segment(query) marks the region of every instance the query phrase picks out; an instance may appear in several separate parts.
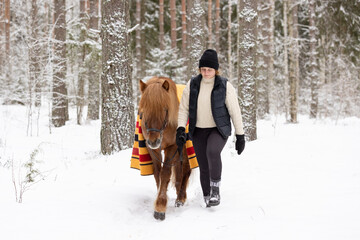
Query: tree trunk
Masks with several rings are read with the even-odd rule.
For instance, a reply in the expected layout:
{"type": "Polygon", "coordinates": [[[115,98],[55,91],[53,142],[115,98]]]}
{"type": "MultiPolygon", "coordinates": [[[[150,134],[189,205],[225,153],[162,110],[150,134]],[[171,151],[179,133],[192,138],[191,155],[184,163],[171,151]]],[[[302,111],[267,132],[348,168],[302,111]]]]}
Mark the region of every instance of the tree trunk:
{"type": "Polygon", "coordinates": [[[283,18],[284,16],[283,23],[283,27],[284,37],[283,41],[284,47],[284,64],[283,62],[284,68],[284,81],[283,85],[284,91],[283,90],[284,98],[284,106],[285,118],[287,122],[288,120],[288,104],[289,90],[288,92],[289,86],[289,77],[288,60],[289,62],[288,53],[288,46],[289,42],[288,33],[288,6],[288,1],[290,0],[283,0],[283,18]]]}
{"type": "Polygon", "coordinates": [[[190,32],[189,36],[190,40],[189,48],[188,67],[188,71],[187,79],[189,79],[193,76],[198,74],[198,62],[205,49],[205,40],[206,42],[204,28],[205,18],[205,14],[204,10],[202,6],[201,0],[193,0],[189,2],[189,7],[190,15],[189,13],[190,25],[190,32]]]}
{"type": "Polygon", "coordinates": [[[185,58],[186,58],[187,54],[187,28],[186,11],[186,0],[182,0],[182,10],[181,14],[182,18],[182,51],[182,57],[185,58]]]}
{"type": "Polygon", "coordinates": [[[186,58],[185,62],[186,66],[186,82],[190,79],[192,75],[191,71],[193,66],[190,65],[190,53],[192,42],[192,36],[191,38],[192,30],[192,21],[190,18],[192,10],[193,4],[193,0],[187,0],[187,14],[186,19],[187,17],[187,41],[186,58]]]}
{"type": "Polygon", "coordinates": [[[139,92],[140,87],[139,86],[139,79],[143,79],[143,74],[142,43],[142,17],[141,19],[142,11],[142,1],[140,0],[136,0],[136,9],[135,18],[136,24],[138,27],[136,29],[135,42],[135,46],[134,73],[135,81],[133,82],[134,88],[133,96],[136,101],[136,106],[139,103],[141,95],[139,92]]]}
{"type": "Polygon", "coordinates": [[[274,68],[275,60],[274,62],[275,50],[275,45],[274,41],[275,29],[274,23],[275,15],[275,0],[270,0],[270,18],[269,23],[270,21],[269,29],[270,27],[269,34],[269,56],[267,56],[268,65],[268,69],[269,95],[269,106],[268,113],[270,113],[270,96],[273,96],[274,92],[275,85],[274,78],[274,68]]]}
{"type": "Polygon", "coordinates": [[[3,67],[4,53],[4,44],[3,46],[4,40],[3,41],[4,33],[4,4],[3,0],[0,0],[0,77],[3,71],[3,67]]]}
{"type": "MultiPolygon", "coordinates": [[[[141,44],[140,42],[141,50],[141,70],[140,77],[134,80],[137,82],[138,85],[138,79],[142,79],[145,77],[146,73],[146,67],[144,64],[147,54],[146,37],[146,33],[147,32],[143,31],[141,33],[141,44]]],[[[147,11],[146,1],[141,0],[141,23],[145,23],[146,22],[146,18],[145,14],[147,11]]],[[[140,88],[137,88],[136,91],[139,91],[138,94],[139,99],[140,101],[140,88]]]]}
{"type": "Polygon", "coordinates": [[[220,0],[216,0],[215,6],[216,4],[215,15],[215,47],[216,51],[220,52],[220,0]]]}
{"type": "Polygon", "coordinates": [[[37,29],[38,25],[37,16],[38,9],[36,0],[31,0],[30,21],[30,25],[28,29],[30,37],[29,38],[28,50],[29,60],[28,65],[29,63],[29,78],[28,91],[29,95],[28,104],[28,119],[27,132],[27,136],[32,136],[32,123],[33,117],[32,119],[33,109],[32,111],[34,98],[35,82],[37,81],[38,65],[38,61],[39,53],[38,48],[39,44],[37,41],[38,38],[37,33],[37,29]]]}
{"type": "Polygon", "coordinates": [[[52,124],[56,127],[60,127],[65,125],[65,122],[68,118],[68,110],[67,106],[68,102],[67,98],[66,75],[66,37],[65,0],[54,0],[54,10],[55,8],[54,17],[54,52],[53,67],[54,71],[53,78],[53,88],[52,111],[52,124]]]}
{"type": "MultiPolygon", "coordinates": [[[[99,72],[101,71],[100,66],[101,65],[100,60],[100,56],[99,58],[100,53],[96,51],[97,45],[92,48],[95,49],[91,52],[90,61],[88,68],[88,76],[89,80],[88,93],[88,101],[89,101],[88,105],[87,120],[98,120],[100,113],[100,76],[99,72]]],[[[99,41],[99,32],[98,34],[99,26],[99,0],[89,0],[90,17],[89,21],[90,35],[90,39],[97,44],[99,41]]]]}
{"type": "Polygon", "coordinates": [[[85,58],[87,53],[86,51],[87,31],[87,27],[86,4],[86,0],[80,0],[80,23],[81,27],[79,43],[80,43],[79,53],[78,58],[79,56],[79,71],[78,75],[77,98],[77,124],[81,125],[82,123],[83,125],[83,110],[85,103],[85,81],[86,75],[85,62],[85,58]]]}
{"type": "Polygon", "coordinates": [[[10,15],[10,0],[4,0],[5,8],[4,7],[5,25],[5,59],[9,59],[10,55],[10,20],[11,22],[10,15]]]}
{"type": "Polygon", "coordinates": [[[316,45],[317,41],[316,37],[316,33],[315,18],[316,18],[315,11],[315,4],[314,0],[310,0],[309,3],[309,24],[310,52],[310,60],[309,73],[311,81],[311,97],[310,116],[311,118],[315,118],[317,117],[318,109],[318,95],[319,81],[317,69],[317,60],[316,45]]]}
{"type": "Polygon", "coordinates": [[[228,72],[228,77],[231,83],[232,83],[233,75],[232,54],[232,31],[231,33],[232,26],[231,28],[232,24],[231,18],[232,12],[232,3],[231,5],[232,0],[229,0],[228,3],[229,7],[228,14],[228,39],[228,54],[227,52],[228,58],[228,68],[229,74],[228,72]]]}
{"type": "Polygon", "coordinates": [[[257,0],[239,0],[239,28],[238,35],[239,39],[238,46],[238,61],[239,67],[238,72],[239,90],[238,90],[240,98],[239,103],[241,107],[244,123],[244,128],[247,141],[252,141],[257,139],[256,114],[256,52],[257,30],[257,0]]]}
{"type": "Polygon", "coordinates": [[[299,58],[298,35],[298,6],[294,0],[290,0],[291,5],[290,3],[291,9],[290,9],[289,24],[288,23],[290,39],[291,42],[289,50],[289,70],[290,92],[290,122],[297,123],[298,99],[299,72],[299,58]]]}
{"type": "Polygon", "coordinates": [[[212,0],[208,0],[208,35],[207,33],[208,37],[208,48],[212,49],[213,48],[212,31],[212,0]]]}
{"type": "Polygon", "coordinates": [[[259,28],[260,26],[259,32],[260,36],[259,41],[261,45],[261,49],[259,46],[259,62],[258,85],[258,118],[263,119],[267,113],[269,115],[270,107],[270,103],[269,96],[271,87],[270,83],[272,83],[273,79],[273,40],[273,34],[274,34],[272,26],[273,19],[272,11],[274,3],[273,0],[262,0],[259,9],[259,28]]]}
{"type": "Polygon", "coordinates": [[[265,26],[265,22],[267,17],[266,4],[267,6],[267,0],[260,0],[259,2],[258,15],[259,13],[258,22],[258,40],[259,44],[257,50],[258,48],[258,61],[259,67],[258,65],[257,88],[257,117],[260,119],[264,119],[266,114],[267,98],[266,94],[268,90],[266,72],[267,74],[267,67],[265,59],[266,57],[265,45],[267,40],[265,31],[266,32],[267,30],[265,26]]]}
{"type": "Polygon", "coordinates": [[[135,77],[141,79],[141,77],[139,77],[139,73],[143,72],[142,71],[141,64],[142,64],[141,53],[141,0],[136,0],[136,23],[138,26],[136,29],[136,38],[135,42],[136,46],[136,50],[135,57],[136,55],[135,64],[135,77]]]}
{"type": "Polygon", "coordinates": [[[41,81],[40,77],[42,69],[41,68],[44,59],[42,46],[43,36],[41,31],[39,34],[39,29],[43,31],[41,24],[39,20],[38,9],[38,0],[31,0],[30,20],[29,33],[30,37],[28,41],[29,67],[29,94],[28,129],[28,135],[32,135],[32,116],[33,112],[32,110],[33,104],[37,109],[39,114],[41,103],[41,81]]]}
{"type": "Polygon", "coordinates": [[[89,0],[89,28],[95,30],[99,30],[99,0],[89,0]]]}
{"type": "Polygon", "coordinates": [[[129,37],[128,33],[129,13],[129,3],[125,0],[111,0],[102,2],[102,59],[102,76],[101,80],[102,90],[102,110],[101,139],[101,153],[108,154],[132,147],[133,142],[135,118],[134,117],[134,110],[132,93],[131,70],[130,66],[131,62],[129,49],[129,37]]]}
{"type": "Polygon", "coordinates": [[[172,49],[176,49],[177,42],[177,38],[176,21],[176,0],[170,0],[170,6],[171,24],[171,47],[172,49]]]}
{"type": "Polygon", "coordinates": [[[159,3],[159,38],[160,50],[164,50],[164,0],[160,0],[159,3]]]}

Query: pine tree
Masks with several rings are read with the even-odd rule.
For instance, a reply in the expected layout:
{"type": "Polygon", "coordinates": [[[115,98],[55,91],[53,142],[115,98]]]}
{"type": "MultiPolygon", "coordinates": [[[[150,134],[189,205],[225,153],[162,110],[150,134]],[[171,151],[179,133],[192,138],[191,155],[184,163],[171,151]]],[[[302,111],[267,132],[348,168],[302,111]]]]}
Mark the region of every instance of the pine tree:
{"type": "Polygon", "coordinates": [[[207,33],[208,37],[207,44],[208,48],[212,49],[213,47],[213,40],[212,36],[213,38],[212,27],[213,23],[212,18],[212,0],[208,0],[208,25],[207,23],[208,27],[208,35],[207,33]]]}
{"type": "Polygon", "coordinates": [[[318,115],[325,116],[332,116],[336,118],[348,116],[359,116],[360,108],[360,70],[359,66],[360,58],[360,43],[358,40],[360,25],[360,2],[356,1],[347,1],[335,0],[333,1],[317,1],[316,8],[316,26],[319,31],[320,44],[319,49],[319,55],[322,60],[321,74],[324,81],[319,87],[319,111],[318,115]]]}
{"type": "Polygon", "coordinates": [[[159,0],[159,36],[160,50],[164,50],[164,0],[159,0]]]}
{"type": "Polygon", "coordinates": [[[311,118],[315,118],[317,117],[318,109],[318,98],[319,84],[319,80],[317,72],[317,61],[316,56],[317,58],[316,47],[317,42],[316,38],[316,34],[315,17],[316,19],[315,10],[315,0],[310,0],[309,3],[309,24],[310,52],[309,50],[310,57],[309,74],[311,81],[311,95],[310,116],[311,118]]]}
{"type": "Polygon", "coordinates": [[[298,32],[298,6],[295,0],[290,0],[289,2],[291,7],[289,13],[288,22],[290,40],[289,57],[289,70],[290,92],[290,122],[295,123],[297,122],[298,102],[299,77],[299,61],[298,32]]]}
{"type": "Polygon", "coordinates": [[[238,89],[240,100],[239,102],[241,107],[243,117],[245,134],[247,141],[252,141],[257,139],[256,114],[256,53],[257,31],[257,0],[239,0],[239,17],[238,54],[238,65],[239,63],[238,74],[239,87],[238,89]]]}
{"type": "Polygon", "coordinates": [[[181,13],[182,25],[182,57],[185,58],[186,58],[187,54],[187,28],[186,11],[186,0],[182,0],[182,9],[181,13]]]}
{"type": "Polygon", "coordinates": [[[272,0],[261,0],[259,7],[259,19],[258,24],[259,32],[258,61],[257,95],[258,113],[258,119],[264,119],[265,115],[270,113],[270,94],[272,86],[273,80],[274,63],[273,40],[274,31],[273,22],[274,21],[273,17],[274,1],[272,0]]]}
{"type": "MultiPolygon", "coordinates": [[[[176,0],[170,0],[170,18],[171,26],[170,32],[171,42],[171,46],[172,52],[171,50],[172,63],[175,63],[178,59],[178,54],[177,56],[178,51],[177,44],[177,34],[176,11],[176,0]]],[[[176,70],[179,66],[180,65],[174,64],[170,67],[170,73],[168,76],[173,79],[175,80],[177,75],[176,70]]]]}
{"type": "MultiPolygon", "coordinates": [[[[145,14],[142,11],[142,6],[144,1],[138,0],[136,0],[135,24],[136,24],[135,37],[135,54],[133,71],[133,75],[135,79],[143,79],[144,75],[144,66],[143,61],[144,61],[142,53],[142,42],[143,44],[142,34],[143,20],[141,16],[145,14]]],[[[136,106],[139,103],[141,94],[140,95],[139,89],[140,89],[139,85],[139,81],[134,80],[136,81],[133,81],[133,90],[134,88],[133,94],[136,106]]]]}
{"type": "Polygon", "coordinates": [[[220,51],[220,21],[221,23],[220,14],[220,0],[216,0],[215,5],[215,49],[218,51],[220,51]]]}
{"type": "Polygon", "coordinates": [[[189,25],[190,29],[189,34],[189,42],[188,52],[189,50],[188,62],[187,79],[189,79],[193,76],[198,74],[198,62],[205,49],[206,44],[205,43],[205,34],[204,30],[205,12],[203,8],[200,0],[192,0],[189,6],[189,12],[190,10],[189,17],[190,20],[189,25]]]}
{"type": "MultiPolygon", "coordinates": [[[[37,115],[36,118],[38,122],[39,119],[41,100],[42,87],[44,84],[44,76],[46,61],[46,45],[47,37],[45,31],[46,27],[46,23],[44,15],[44,11],[41,4],[38,0],[32,0],[31,2],[30,15],[30,24],[27,33],[29,37],[27,38],[28,54],[28,80],[28,98],[27,102],[28,108],[28,135],[32,135],[33,119],[33,115],[37,115]]],[[[37,126],[40,124],[37,122],[37,126]]],[[[39,134],[37,131],[37,135],[39,134]]]]}
{"type": "Polygon", "coordinates": [[[4,38],[3,40],[4,34],[4,4],[3,0],[0,0],[0,80],[3,72],[4,51],[4,38]]]}
{"type": "Polygon", "coordinates": [[[100,38],[99,29],[99,0],[89,0],[90,11],[89,26],[89,37],[91,42],[90,49],[90,56],[88,56],[87,70],[89,83],[88,90],[88,106],[87,119],[92,120],[98,120],[100,113],[100,82],[101,62],[101,46],[99,42],[99,36],[100,38]]]}
{"type": "MultiPolygon", "coordinates": [[[[228,3],[228,16],[227,29],[228,27],[227,34],[227,52],[228,70],[228,78],[231,83],[232,83],[233,77],[233,73],[232,54],[232,30],[231,32],[232,26],[232,7],[231,0],[229,0],[228,3]]],[[[220,39],[219,41],[219,46],[220,44],[220,39]]]]}
{"type": "Polygon", "coordinates": [[[4,21],[5,29],[5,59],[9,59],[10,53],[10,24],[11,20],[10,15],[10,0],[4,0],[4,13],[5,23],[4,21]]]}
{"type": "Polygon", "coordinates": [[[79,51],[78,55],[79,67],[78,77],[76,105],[77,105],[77,124],[83,124],[83,111],[85,104],[85,82],[87,77],[86,70],[85,64],[86,66],[87,45],[88,35],[87,31],[88,19],[86,11],[86,0],[80,0],[80,26],[79,47],[79,51]]]}
{"type": "Polygon", "coordinates": [[[170,0],[170,7],[171,25],[171,48],[174,50],[176,50],[177,42],[177,37],[176,20],[176,1],[174,0],[170,0]]]}
{"type": "Polygon", "coordinates": [[[66,23],[65,0],[54,0],[54,10],[55,8],[54,17],[54,56],[53,63],[54,67],[53,80],[53,85],[52,92],[53,90],[52,109],[52,124],[56,127],[60,127],[65,125],[65,122],[68,118],[68,102],[67,97],[66,74],[66,68],[67,70],[66,61],[66,23]]]}
{"type": "Polygon", "coordinates": [[[2,14],[0,20],[1,26],[0,28],[2,39],[0,39],[0,43],[2,50],[0,61],[2,60],[0,69],[2,74],[0,76],[0,84],[3,86],[0,92],[5,103],[10,103],[15,102],[19,99],[14,98],[11,96],[13,92],[12,85],[13,87],[12,70],[10,44],[11,39],[10,38],[10,31],[14,31],[10,29],[11,22],[12,22],[10,10],[10,4],[15,5],[12,3],[10,3],[10,0],[2,0],[2,8],[1,10],[2,14]]]}
{"type": "Polygon", "coordinates": [[[112,0],[108,1],[102,1],[102,50],[102,74],[101,78],[102,94],[102,112],[101,137],[101,153],[108,154],[131,147],[133,143],[134,123],[135,123],[132,90],[131,71],[130,67],[131,61],[128,45],[129,45],[128,25],[129,17],[129,8],[128,1],[124,0],[112,0]]]}

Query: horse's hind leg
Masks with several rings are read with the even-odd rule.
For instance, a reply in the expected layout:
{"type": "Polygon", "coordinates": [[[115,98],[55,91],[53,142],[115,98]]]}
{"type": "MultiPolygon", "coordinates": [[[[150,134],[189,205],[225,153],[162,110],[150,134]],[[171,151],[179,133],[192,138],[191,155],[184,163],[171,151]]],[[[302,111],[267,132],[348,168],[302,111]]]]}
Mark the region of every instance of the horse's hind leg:
{"type": "Polygon", "coordinates": [[[155,202],[155,205],[154,218],[161,220],[165,220],[165,215],[167,204],[167,189],[170,179],[171,171],[171,167],[166,165],[164,165],[160,173],[160,185],[159,185],[157,198],[155,202]]]}
{"type": "Polygon", "coordinates": [[[180,207],[180,206],[184,205],[185,199],[182,197],[180,197],[182,191],[181,192],[182,187],[183,175],[182,165],[179,161],[174,168],[173,171],[174,176],[175,174],[175,185],[177,196],[177,200],[176,198],[175,205],[176,207],[180,207]]]}

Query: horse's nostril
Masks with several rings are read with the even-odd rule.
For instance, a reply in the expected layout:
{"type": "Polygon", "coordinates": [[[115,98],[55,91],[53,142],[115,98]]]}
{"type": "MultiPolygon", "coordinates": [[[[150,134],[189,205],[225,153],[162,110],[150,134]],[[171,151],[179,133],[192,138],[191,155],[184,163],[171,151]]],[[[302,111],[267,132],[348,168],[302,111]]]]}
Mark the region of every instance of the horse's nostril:
{"type": "Polygon", "coordinates": [[[160,143],[160,139],[157,139],[156,141],[156,145],[159,145],[160,143]]]}

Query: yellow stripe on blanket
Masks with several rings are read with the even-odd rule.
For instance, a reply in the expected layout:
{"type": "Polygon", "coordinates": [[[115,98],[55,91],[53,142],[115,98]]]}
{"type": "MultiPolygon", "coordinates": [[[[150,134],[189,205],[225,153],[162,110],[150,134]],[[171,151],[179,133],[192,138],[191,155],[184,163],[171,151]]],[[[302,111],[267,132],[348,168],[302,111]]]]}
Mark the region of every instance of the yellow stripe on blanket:
{"type": "Polygon", "coordinates": [[[180,103],[182,95],[184,90],[186,86],[187,85],[180,84],[176,84],[177,90],[177,94],[178,100],[180,103]]]}
{"type": "MultiPolygon", "coordinates": [[[[141,124],[141,120],[138,114],[137,116],[136,126],[135,133],[135,141],[134,141],[130,167],[136,169],[140,170],[140,174],[144,176],[145,175],[152,175],[154,171],[153,167],[153,163],[149,153],[146,147],[146,143],[142,133],[141,124]]],[[[194,150],[192,141],[187,137],[186,145],[186,150],[189,160],[189,164],[191,169],[198,167],[198,163],[196,157],[195,150],[194,150]]],[[[180,103],[180,101],[185,85],[177,85],[178,97],[180,103]]],[[[186,133],[188,133],[188,125],[186,128],[186,133]]]]}

